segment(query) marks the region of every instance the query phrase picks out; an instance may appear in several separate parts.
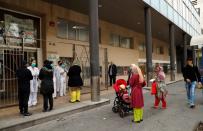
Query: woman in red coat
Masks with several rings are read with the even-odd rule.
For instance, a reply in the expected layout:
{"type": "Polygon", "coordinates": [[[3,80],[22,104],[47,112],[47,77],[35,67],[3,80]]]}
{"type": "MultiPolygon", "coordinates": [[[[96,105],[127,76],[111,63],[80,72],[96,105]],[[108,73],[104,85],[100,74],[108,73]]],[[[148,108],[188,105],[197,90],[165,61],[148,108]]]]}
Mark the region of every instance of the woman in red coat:
{"type": "Polygon", "coordinates": [[[132,121],[137,123],[141,123],[139,122],[143,121],[143,113],[144,101],[142,89],[144,81],[144,79],[141,71],[139,67],[134,64],[131,64],[131,75],[129,81],[129,83],[131,87],[131,105],[133,109],[134,116],[132,121]]]}

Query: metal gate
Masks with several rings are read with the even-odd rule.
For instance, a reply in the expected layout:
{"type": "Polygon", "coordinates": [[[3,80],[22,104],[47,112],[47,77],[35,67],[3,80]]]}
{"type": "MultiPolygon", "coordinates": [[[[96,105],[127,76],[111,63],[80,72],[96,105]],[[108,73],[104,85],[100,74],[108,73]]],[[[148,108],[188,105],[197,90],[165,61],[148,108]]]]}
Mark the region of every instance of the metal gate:
{"type": "Polygon", "coordinates": [[[34,57],[37,58],[36,56],[37,52],[36,51],[32,51],[26,50],[28,51],[22,51],[22,48],[11,48],[7,47],[7,48],[0,49],[0,108],[5,107],[12,106],[18,104],[18,85],[16,75],[16,70],[20,67],[22,66],[22,61],[23,59],[29,61],[30,57],[34,57]]]}
{"type": "Polygon", "coordinates": [[[23,57],[23,54],[22,49],[2,49],[4,50],[0,50],[0,83],[0,107],[4,107],[13,105],[17,104],[18,92],[18,86],[16,77],[15,73],[16,71],[21,65],[23,57]]]}
{"type": "MultiPolygon", "coordinates": [[[[90,58],[89,49],[89,45],[73,45],[73,59],[78,61],[82,69],[82,77],[84,84],[84,86],[89,87],[90,87],[90,76],[91,78],[90,71],[90,58]]],[[[99,56],[100,72],[100,81],[101,89],[108,88],[107,85],[107,74],[108,64],[107,53],[107,49],[105,48],[100,47],[99,50],[99,56]]]]}

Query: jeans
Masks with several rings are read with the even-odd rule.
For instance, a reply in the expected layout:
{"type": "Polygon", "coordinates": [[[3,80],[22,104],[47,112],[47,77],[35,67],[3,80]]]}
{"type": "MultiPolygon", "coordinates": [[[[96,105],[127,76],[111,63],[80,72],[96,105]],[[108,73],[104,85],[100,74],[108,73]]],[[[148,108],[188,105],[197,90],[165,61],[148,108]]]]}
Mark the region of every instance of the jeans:
{"type": "Polygon", "coordinates": [[[196,85],[196,81],[190,83],[186,83],[186,87],[187,95],[188,102],[190,105],[194,105],[195,97],[195,91],[196,85]]]}

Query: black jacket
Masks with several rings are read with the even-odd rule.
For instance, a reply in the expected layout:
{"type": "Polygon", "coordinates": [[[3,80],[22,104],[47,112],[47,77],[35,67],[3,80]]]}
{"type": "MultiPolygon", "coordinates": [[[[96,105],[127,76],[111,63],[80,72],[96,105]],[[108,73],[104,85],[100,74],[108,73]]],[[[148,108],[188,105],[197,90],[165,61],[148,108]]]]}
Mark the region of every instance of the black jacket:
{"type": "Polygon", "coordinates": [[[69,70],[67,75],[69,76],[68,85],[68,86],[73,87],[78,87],[83,86],[83,82],[81,76],[80,77],[81,70],[80,66],[76,65],[72,65],[74,66],[71,66],[69,70]]]}
{"type": "Polygon", "coordinates": [[[115,64],[113,64],[109,66],[108,73],[110,77],[110,70],[112,66],[112,72],[111,76],[116,76],[117,72],[117,68],[115,64]]]}
{"type": "Polygon", "coordinates": [[[54,89],[53,78],[53,70],[51,69],[49,69],[45,67],[43,67],[40,71],[39,76],[40,81],[41,79],[41,84],[40,93],[43,94],[50,94],[54,93],[54,89]]]}
{"type": "Polygon", "coordinates": [[[23,67],[21,68],[16,71],[16,75],[18,79],[18,83],[19,91],[28,92],[30,92],[30,80],[34,79],[33,78],[31,71],[25,67],[23,67]]]}
{"type": "Polygon", "coordinates": [[[195,66],[191,67],[193,66],[186,65],[183,69],[183,76],[185,81],[187,80],[185,79],[190,79],[191,82],[196,81],[201,82],[201,78],[198,68],[195,66]]]}

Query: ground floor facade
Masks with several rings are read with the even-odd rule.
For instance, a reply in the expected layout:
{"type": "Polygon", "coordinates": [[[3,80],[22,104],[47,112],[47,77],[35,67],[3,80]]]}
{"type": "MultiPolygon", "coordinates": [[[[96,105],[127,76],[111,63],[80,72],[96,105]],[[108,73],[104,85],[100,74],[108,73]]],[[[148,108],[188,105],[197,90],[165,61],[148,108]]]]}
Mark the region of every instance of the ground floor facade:
{"type": "MultiPolygon", "coordinates": [[[[73,61],[77,60],[80,64],[82,68],[82,77],[86,86],[90,86],[90,65],[89,42],[89,19],[87,15],[40,0],[31,1],[27,0],[20,0],[16,1],[8,0],[6,1],[0,0],[0,57],[0,99],[1,97],[0,107],[12,105],[16,103],[17,97],[17,89],[16,84],[15,71],[20,65],[22,58],[26,59],[28,62],[32,58],[36,58],[39,69],[42,67],[43,60],[48,59],[54,61],[54,64],[57,65],[57,61],[61,60],[65,61],[67,70],[73,61]]],[[[118,73],[118,78],[127,78],[127,71],[130,64],[134,63],[140,66],[144,74],[146,74],[146,57],[145,34],[140,33],[128,28],[103,20],[99,20],[99,55],[100,77],[100,85],[107,87],[108,85],[108,75],[107,73],[109,62],[112,62],[117,65],[118,73]]],[[[163,66],[166,73],[170,73],[170,61],[169,50],[170,44],[167,42],[154,37],[152,39],[152,64],[159,63],[163,66]]],[[[176,68],[176,72],[180,72],[181,62],[175,62],[176,68]]],[[[179,50],[176,50],[177,54],[174,55],[180,54],[179,50]]],[[[145,23],[136,23],[140,25],[145,23]]]]}

